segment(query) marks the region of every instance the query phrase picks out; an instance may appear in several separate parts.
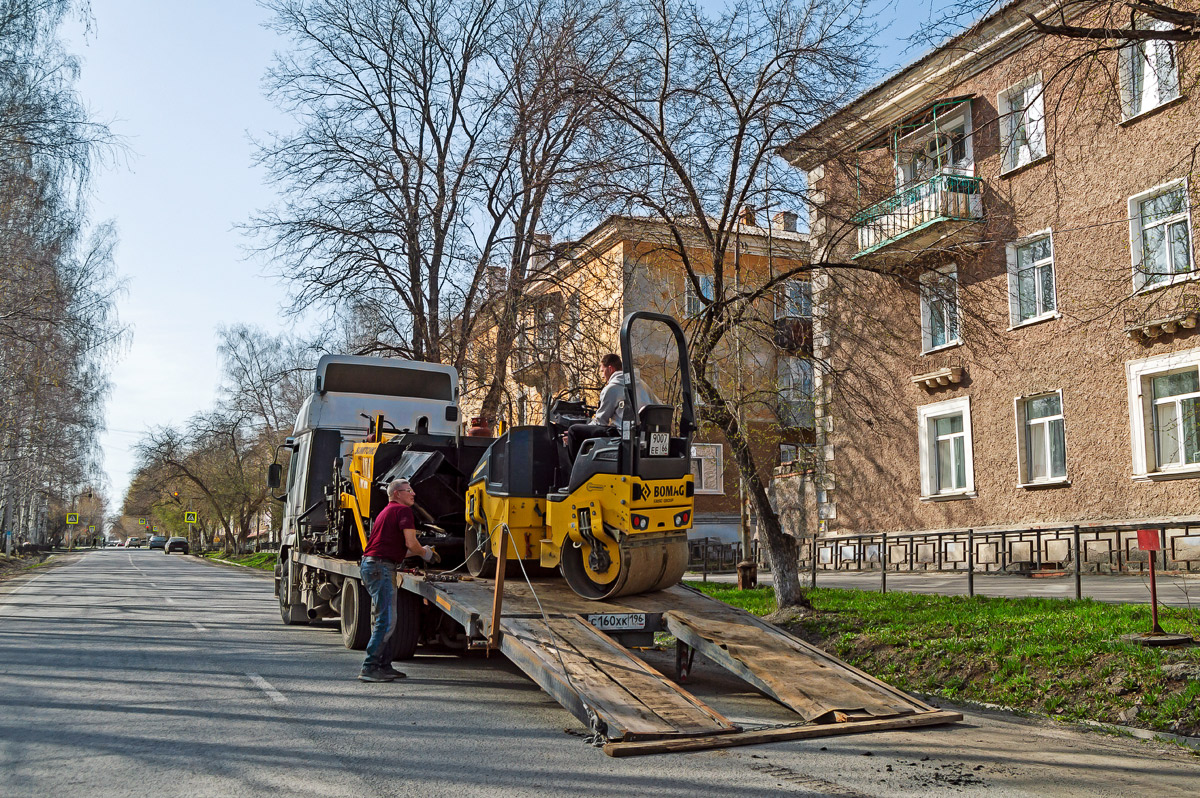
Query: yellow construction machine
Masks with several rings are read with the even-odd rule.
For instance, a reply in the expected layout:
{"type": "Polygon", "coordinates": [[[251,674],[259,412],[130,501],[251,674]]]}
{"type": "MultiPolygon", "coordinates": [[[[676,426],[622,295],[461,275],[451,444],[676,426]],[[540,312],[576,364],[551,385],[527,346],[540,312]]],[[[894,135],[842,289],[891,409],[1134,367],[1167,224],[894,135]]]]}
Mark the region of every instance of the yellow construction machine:
{"type": "Polygon", "coordinates": [[[512,427],[493,442],[471,475],[467,492],[464,546],[468,568],[475,576],[491,576],[504,544],[507,562],[521,561],[526,570],[557,568],[573,590],[584,598],[598,600],[664,589],[680,581],[688,560],[687,534],[692,522],[695,489],[690,467],[691,438],[696,429],[686,342],[678,323],[667,315],[636,311],[626,318],[619,333],[625,386],[621,420],[611,436],[586,440],[572,463],[562,437],[572,423],[585,422],[592,413],[583,403],[559,400],[551,406],[545,425],[512,427]],[[660,395],[676,400],[678,405],[661,403],[660,395]]]}

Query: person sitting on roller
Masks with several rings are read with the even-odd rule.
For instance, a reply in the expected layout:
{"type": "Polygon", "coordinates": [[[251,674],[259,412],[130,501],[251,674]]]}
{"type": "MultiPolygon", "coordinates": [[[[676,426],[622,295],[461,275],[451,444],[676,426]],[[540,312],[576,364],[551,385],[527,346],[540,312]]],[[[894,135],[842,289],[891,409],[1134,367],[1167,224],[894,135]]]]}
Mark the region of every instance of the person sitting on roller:
{"type": "Polygon", "coordinates": [[[571,461],[575,459],[584,441],[591,438],[610,437],[619,434],[623,413],[626,376],[622,369],[622,360],[618,355],[610,353],[601,358],[600,373],[605,383],[601,391],[599,404],[593,417],[588,424],[574,424],[570,426],[565,436],[571,461]]]}

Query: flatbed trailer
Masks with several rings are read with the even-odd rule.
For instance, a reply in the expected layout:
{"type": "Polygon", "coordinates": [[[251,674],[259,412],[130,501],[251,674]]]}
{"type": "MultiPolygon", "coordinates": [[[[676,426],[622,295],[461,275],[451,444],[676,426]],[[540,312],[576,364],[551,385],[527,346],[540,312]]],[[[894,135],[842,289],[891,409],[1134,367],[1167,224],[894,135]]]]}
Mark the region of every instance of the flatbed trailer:
{"type": "MultiPolygon", "coordinates": [[[[661,591],[605,601],[584,600],[558,578],[487,579],[435,572],[398,572],[397,588],[415,596],[404,604],[437,609],[463,629],[469,648],[498,650],[588,728],[594,741],[611,757],[729,747],[757,743],[919,727],[961,721],[962,714],[937,709],[849,665],[756,616],[679,584],[661,591]],[[747,730],[681,687],[688,675],[696,651],[796,714],[797,722],[747,730]],[[677,640],[675,681],[665,676],[625,646],[650,646],[655,632],[671,633],[677,640]]],[[[292,568],[313,568],[348,579],[359,579],[357,562],[292,552],[292,568]]],[[[402,619],[399,625],[415,629],[416,618],[402,619]]]]}

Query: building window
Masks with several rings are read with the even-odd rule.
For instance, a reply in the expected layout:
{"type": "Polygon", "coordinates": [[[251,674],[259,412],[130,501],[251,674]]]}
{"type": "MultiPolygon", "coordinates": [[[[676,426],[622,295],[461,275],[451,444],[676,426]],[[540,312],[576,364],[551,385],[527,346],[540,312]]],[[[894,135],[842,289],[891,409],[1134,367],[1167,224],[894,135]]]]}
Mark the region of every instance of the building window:
{"type": "Polygon", "coordinates": [[[959,333],[957,282],[956,269],[952,266],[946,269],[926,273],[921,276],[922,351],[926,352],[961,343],[959,333]]]}
{"type": "Polygon", "coordinates": [[[791,280],[784,283],[781,288],[779,299],[776,306],[776,319],[787,318],[807,319],[812,317],[812,303],[811,284],[809,280],[791,280]]]}
{"type": "Polygon", "coordinates": [[[1020,457],[1019,478],[1022,485],[1064,481],[1066,477],[1065,431],[1061,393],[1055,392],[1041,395],[1020,398],[1016,400],[1020,457]]]}
{"type": "Polygon", "coordinates": [[[973,461],[969,396],[918,407],[920,466],[923,497],[931,499],[974,495],[973,461]]]}
{"type": "Polygon", "coordinates": [[[1002,124],[1003,171],[1013,170],[1042,158],[1047,154],[1045,120],[1043,106],[1043,87],[1039,74],[999,94],[998,103],[1002,124]]]}
{"type": "Polygon", "coordinates": [[[723,494],[723,448],[721,444],[703,443],[694,443],[691,447],[691,469],[694,479],[695,493],[712,495],[723,494]]]}
{"type": "Polygon", "coordinates": [[[1056,293],[1051,236],[1047,233],[1010,244],[1007,248],[1011,325],[1015,326],[1054,315],[1056,310],[1056,293]]]}
{"type": "Polygon", "coordinates": [[[519,426],[527,424],[528,418],[528,398],[523,394],[518,397],[517,406],[517,425],[519,426]]]}
{"type": "MultiPolygon", "coordinates": [[[[704,312],[705,304],[697,294],[691,280],[685,277],[686,291],[686,307],[687,315],[691,317],[699,316],[704,312]]],[[[696,275],[703,299],[712,302],[714,295],[714,277],[710,275],[696,275]]]]}
{"type": "Polygon", "coordinates": [[[1181,180],[1131,198],[1129,202],[1131,225],[1131,249],[1133,257],[1135,290],[1155,288],[1194,277],[1191,241],[1189,200],[1186,180],[1181,180]]]}
{"type": "Polygon", "coordinates": [[[1187,351],[1153,357],[1127,363],[1127,369],[1135,477],[1154,478],[1191,475],[1200,475],[1200,348],[1187,351]]]}
{"type": "Polygon", "coordinates": [[[800,447],[795,444],[779,444],[779,465],[786,465],[794,464],[799,462],[800,447]]]}
{"type": "Polygon", "coordinates": [[[811,428],[813,423],[812,393],[813,389],[813,370],[811,361],[805,358],[788,356],[779,356],[777,363],[777,370],[779,394],[778,416],[781,424],[788,427],[800,427],[811,428]]]}
{"type": "Polygon", "coordinates": [[[577,292],[573,292],[568,299],[567,308],[567,322],[568,334],[571,340],[577,340],[581,335],[582,307],[580,294],[577,292]]]}
{"type": "MultiPolygon", "coordinates": [[[[1123,114],[1126,119],[1140,115],[1178,97],[1179,93],[1178,69],[1173,43],[1161,40],[1148,40],[1131,44],[1120,51],[1119,65],[1123,114]]],[[[1156,21],[1144,27],[1164,29],[1170,27],[1167,23],[1156,21]]]]}
{"type": "Polygon", "coordinates": [[[942,174],[973,175],[974,169],[971,136],[971,114],[969,101],[935,111],[935,120],[903,136],[897,143],[894,155],[897,190],[902,190],[942,174]]]}

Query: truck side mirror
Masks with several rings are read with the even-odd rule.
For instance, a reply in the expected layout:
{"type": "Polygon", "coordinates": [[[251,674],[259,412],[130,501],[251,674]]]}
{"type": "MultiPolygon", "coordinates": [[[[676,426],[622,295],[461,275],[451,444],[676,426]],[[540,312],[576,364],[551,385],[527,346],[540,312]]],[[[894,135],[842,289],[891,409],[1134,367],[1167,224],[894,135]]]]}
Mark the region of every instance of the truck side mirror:
{"type": "Polygon", "coordinates": [[[282,464],[278,463],[273,463],[268,467],[267,476],[267,487],[272,490],[280,487],[282,474],[282,464]]]}

